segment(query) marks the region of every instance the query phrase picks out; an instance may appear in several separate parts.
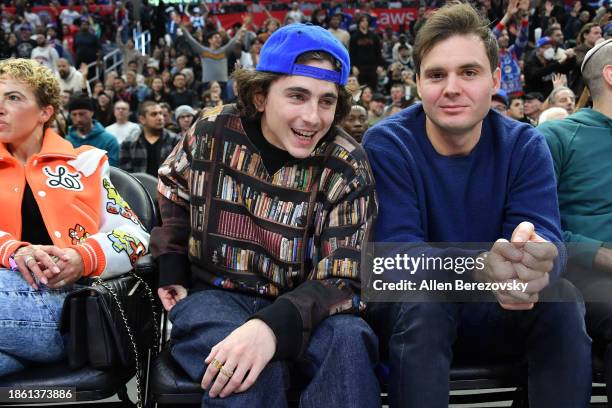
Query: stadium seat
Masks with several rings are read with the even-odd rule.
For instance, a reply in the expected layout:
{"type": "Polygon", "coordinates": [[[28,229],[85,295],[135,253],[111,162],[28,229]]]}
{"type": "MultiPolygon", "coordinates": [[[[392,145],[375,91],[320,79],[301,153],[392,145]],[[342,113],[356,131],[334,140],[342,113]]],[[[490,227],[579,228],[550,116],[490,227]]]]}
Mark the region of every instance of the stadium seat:
{"type": "MultiPolygon", "coordinates": [[[[76,401],[91,401],[103,399],[117,394],[125,406],[133,406],[128,397],[126,384],[135,374],[135,370],[105,371],[86,367],[76,370],[71,370],[66,362],[33,366],[29,369],[7,376],[0,378],[0,387],[19,388],[32,386],[41,387],[76,387],[76,401]]],[[[142,184],[128,173],[115,167],[111,167],[110,178],[116,188],[121,195],[130,205],[132,209],[139,217],[144,226],[149,230],[157,224],[157,213],[153,201],[142,184]]],[[[146,256],[140,260],[136,267],[137,273],[148,274],[144,279],[150,282],[154,280],[151,256],[146,256]]],[[[147,378],[148,369],[147,356],[145,352],[143,364],[143,379],[147,378]]],[[[117,404],[109,401],[108,405],[117,404]]]]}

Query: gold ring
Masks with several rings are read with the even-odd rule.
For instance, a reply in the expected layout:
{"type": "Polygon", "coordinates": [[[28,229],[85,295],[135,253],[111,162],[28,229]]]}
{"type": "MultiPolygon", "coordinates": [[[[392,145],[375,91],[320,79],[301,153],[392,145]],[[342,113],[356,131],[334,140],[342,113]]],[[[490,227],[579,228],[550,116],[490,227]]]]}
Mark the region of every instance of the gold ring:
{"type": "Polygon", "coordinates": [[[31,255],[28,255],[24,257],[24,262],[27,266],[31,260],[32,260],[36,261],[35,257],[31,255]]]}
{"type": "Polygon", "coordinates": [[[211,361],[211,365],[217,369],[220,373],[229,378],[235,373],[231,370],[226,369],[223,364],[218,361],[216,358],[211,361]]]}
{"type": "Polygon", "coordinates": [[[223,368],[223,364],[218,361],[217,359],[213,359],[211,362],[211,365],[218,370],[221,370],[223,368]]]}

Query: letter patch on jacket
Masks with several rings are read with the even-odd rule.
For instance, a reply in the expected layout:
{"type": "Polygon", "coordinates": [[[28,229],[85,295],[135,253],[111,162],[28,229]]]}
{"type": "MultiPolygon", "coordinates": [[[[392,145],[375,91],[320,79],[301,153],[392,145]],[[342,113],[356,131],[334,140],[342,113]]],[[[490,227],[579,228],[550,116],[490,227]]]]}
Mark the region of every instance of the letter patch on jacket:
{"type": "Polygon", "coordinates": [[[132,265],[134,265],[138,258],[145,254],[146,250],[145,246],[141,243],[139,239],[129,234],[117,229],[115,229],[107,236],[112,243],[113,248],[117,253],[126,252],[132,265]]]}
{"type": "Polygon", "coordinates": [[[52,188],[61,188],[69,190],[82,191],[83,187],[80,181],[81,174],[77,173],[70,173],[67,167],[63,165],[57,165],[54,173],[49,166],[45,166],[43,169],[44,174],[47,176],[46,185],[52,188]]]}
{"type": "Polygon", "coordinates": [[[117,191],[107,179],[103,179],[103,185],[107,193],[107,198],[112,201],[106,203],[106,208],[107,212],[111,214],[118,214],[127,219],[131,221],[145,230],[144,226],[140,222],[138,218],[134,213],[127,202],[123,199],[117,191]]]}
{"type": "Polygon", "coordinates": [[[73,245],[77,245],[82,243],[88,238],[90,234],[86,231],[84,227],[79,224],[76,224],[74,228],[70,228],[69,231],[69,235],[71,239],[73,245]]]}

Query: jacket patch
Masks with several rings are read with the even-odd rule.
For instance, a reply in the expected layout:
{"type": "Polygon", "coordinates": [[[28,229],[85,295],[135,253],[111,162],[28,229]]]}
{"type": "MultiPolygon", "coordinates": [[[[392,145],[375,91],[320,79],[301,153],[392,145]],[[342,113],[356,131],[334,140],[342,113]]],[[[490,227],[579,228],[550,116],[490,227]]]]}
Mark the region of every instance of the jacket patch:
{"type": "Polygon", "coordinates": [[[107,236],[112,243],[113,249],[118,253],[124,252],[127,254],[132,265],[134,265],[138,258],[145,254],[146,248],[139,239],[129,234],[117,229],[115,229],[107,236]]]}
{"type": "Polygon", "coordinates": [[[77,173],[70,173],[68,168],[63,165],[57,165],[54,173],[48,165],[43,168],[43,173],[47,176],[46,185],[52,188],[60,188],[68,190],[81,191],[83,190],[83,186],[80,180],[81,174],[77,173]]]}
{"type": "Polygon", "coordinates": [[[144,229],[144,226],[140,222],[138,218],[134,213],[127,202],[123,199],[117,191],[107,179],[103,179],[103,185],[107,193],[108,198],[112,202],[107,202],[106,207],[107,212],[111,214],[118,214],[144,229]]]}
{"type": "Polygon", "coordinates": [[[76,159],[66,162],[86,177],[88,177],[94,173],[99,167],[101,159],[106,155],[106,151],[97,148],[88,150],[78,155],[76,159]]]}
{"type": "Polygon", "coordinates": [[[82,243],[88,238],[90,234],[86,231],[84,227],[79,224],[76,224],[74,228],[70,228],[69,231],[69,235],[71,239],[71,241],[73,245],[77,245],[82,243]]]}

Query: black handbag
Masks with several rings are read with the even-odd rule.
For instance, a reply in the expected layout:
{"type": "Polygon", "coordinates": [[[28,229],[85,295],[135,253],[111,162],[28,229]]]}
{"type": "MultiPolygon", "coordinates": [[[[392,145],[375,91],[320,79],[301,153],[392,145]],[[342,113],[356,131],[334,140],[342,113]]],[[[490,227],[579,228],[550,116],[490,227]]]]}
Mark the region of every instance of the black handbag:
{"type": "Polygon", "coordinates": [[[65,336],[66,351],[69,365],[73,370],[87,365],[94,368],[105,370],[135,369],[139,397],[141,393],[141,381],[143,354],[149,350],[156,351],[159,343],[158,314],[158,304],[149,285],[139,276],[132,272],[109,280],[94,278],[90,285],[81,287],[67,295],[63,306],[59,331],[65,336]]]}
{"type": "Polygon", "coordinates": [[[140,277],[133,273],[129,273],[107,281],[95,277],[91,285],[80,288],[70,293],[65,299],[62,313],[60,330],[63,334],[67,334],[66,347],[70,367],[74,369],[87,365],[99,369],[111,369],[132,367],[140,352],[155,346],[158,334],[157,315],[157,305],[149,285],[140,277]]]}

